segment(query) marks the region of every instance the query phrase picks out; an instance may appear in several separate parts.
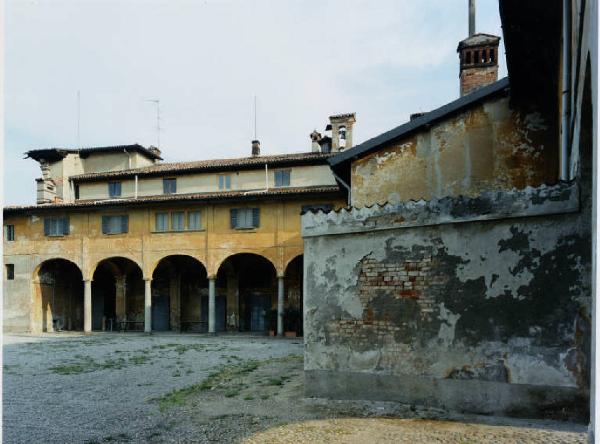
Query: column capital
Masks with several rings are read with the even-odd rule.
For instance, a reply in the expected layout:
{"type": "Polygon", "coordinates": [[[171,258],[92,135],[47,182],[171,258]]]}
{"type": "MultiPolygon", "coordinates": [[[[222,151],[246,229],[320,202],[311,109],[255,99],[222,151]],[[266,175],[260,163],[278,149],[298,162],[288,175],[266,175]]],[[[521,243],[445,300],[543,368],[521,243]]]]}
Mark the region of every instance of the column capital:
{"type": "Polygon", "coordinates": [[[283,279],[286,277],[283,275],[277,275],[277,279],[283,279]]]}
{"type": "Polygon", "coordinates": [[[151,281],[153,280],[152,277],[144,277],[143,280],[146,281],[151,281]]]}
{"type": "Polygon", "coordinates": [[[93,282],[93,279],[85,279],[84,277],[83,282],[93,282]]]}
{"type": "Polygon", "coordinates": [[[207,279],[210,280],[216,280],[217,278],[217,276],[215,275],[211,275],[207,276],[207,279]]]}

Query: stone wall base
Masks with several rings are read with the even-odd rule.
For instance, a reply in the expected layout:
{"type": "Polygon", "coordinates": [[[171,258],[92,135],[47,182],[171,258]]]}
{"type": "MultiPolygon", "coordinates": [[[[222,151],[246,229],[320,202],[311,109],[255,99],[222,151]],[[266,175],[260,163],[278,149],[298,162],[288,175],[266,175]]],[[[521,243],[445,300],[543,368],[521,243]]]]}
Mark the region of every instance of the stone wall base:
{"type": "Polygon", "coordinates": [[[305,396],[312,397],[353,400],[390,401],[422,406],[445,409],[453,412],[515,417],[566,420],[587,423],[588,415],[589,395],[576,387],[544,386],[483,381],[478,380],[437,379],[407,375],[402,376],[370,373],[313,370],[307,370],[305,374],[305,396]]]}

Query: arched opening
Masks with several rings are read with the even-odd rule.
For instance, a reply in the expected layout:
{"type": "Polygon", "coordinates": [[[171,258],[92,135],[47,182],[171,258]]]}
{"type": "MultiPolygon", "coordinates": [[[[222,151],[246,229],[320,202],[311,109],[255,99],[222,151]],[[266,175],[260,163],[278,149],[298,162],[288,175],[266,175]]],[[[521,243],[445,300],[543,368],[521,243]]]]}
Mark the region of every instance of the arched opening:
{"type": "Polygon", "coordinates": [[[208,327],[207,322],[207,304],[208,290],[207,271],[203,264],[190,256],[180,255],[172,255],[164,258],[159,262],[153,273],[152,286],[152,329],[156,331],[163,331],[170,330],[179,331],[206,332],[208,327]]]}
{"type": "Polygon", "coordinates": [[[93,275],[92,290],[92,331],[144,331],[144,285],[142,269],[133,261],[122,257],[113,257],[101,261],[97,266],[93,275]]]}
{"type": "Polygon", "coordinates": [[[292,260],[287,266],[285,271],[284,316],[284,331],[294,332],[299,336],[303,336],[303,255],[299,255],[292,260]]]}
{"type": "Polygon", "coordinates": [[[52,259],[42,263],[39,268],[35,277],[36,285],[36,301],[38,316],[36,316],[34,328],[46,332],[51,332],[67,330],[83,331],[83,280],[81,271],[77,265],[65,259],[52,259]]]}
{"type": "Polygon", "coordinates": [[[273,318],[276,326],[277,288],[275,267],[270,261],[259,255],[248,253],[241,253],[229,257],[223,262],[218,271],[216,285],[216,331],[264,332],[273,329],[273,318]]]}

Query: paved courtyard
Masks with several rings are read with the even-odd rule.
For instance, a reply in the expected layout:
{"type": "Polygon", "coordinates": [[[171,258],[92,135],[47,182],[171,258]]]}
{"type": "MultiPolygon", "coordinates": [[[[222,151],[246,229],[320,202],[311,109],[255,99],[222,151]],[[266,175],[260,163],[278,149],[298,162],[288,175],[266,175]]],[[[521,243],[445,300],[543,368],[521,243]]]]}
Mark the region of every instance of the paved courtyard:
{"type": "Polygon", "coordinates": [[[110,334],[88,336],[64,334],[38,336],[4,336],[3,408],[3,443],[78,443],[173,442],[177,443],[230,442],[265,443],[312,442],[446,442],[450,443],[503,442],[585,443],[585,426],[550,422],[509,420],[477,417],[453,417],[441,411],[425,410],[389,403],[364,403],[302,399],[302,340],[239,336],[162,335],[110,334]]]}

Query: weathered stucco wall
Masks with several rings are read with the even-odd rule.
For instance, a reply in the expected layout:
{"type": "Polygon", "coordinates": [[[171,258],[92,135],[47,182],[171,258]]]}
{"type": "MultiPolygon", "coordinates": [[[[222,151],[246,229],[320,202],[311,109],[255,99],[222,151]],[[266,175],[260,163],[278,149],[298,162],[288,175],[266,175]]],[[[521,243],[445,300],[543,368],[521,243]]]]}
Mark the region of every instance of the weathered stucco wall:
{"type": "Polygon", "coordinates": [[[520,188],[556,182],[558,171],[558,155],[557,140],[552,139],[553,132],[547,129],[555,123],[546,122],[539,113],[523,113],[509,108],[509,99],[504,97],[488,101],[436,124],[429,129],[408,137],[353,162],[351,170],[352,205],[358,207],[411,200],[439,198],[446,196],[475,196],[486,190],[520,188]]]}
{"type": "MultiPolygon", "coordinates": [[[[165,178],[177,178],[177,194],[214,192],[223,191],[219,189],[219,175],[231,175],[231,190],[246,190],[265,189],[266,183],[264,165],[262,169],[234,172],[223,174],[212,173],[177,175],[165,174],[165,178]]],[[[327,165],[317,165],[283,168],[291,171],[290,178],[290,186],[295,187],[325,185],[336,185],[335,179],[327,165]]],[[[79,185],[80,199],[108,199],[108,180],[99,182],[84,182],[79,185]]],[[[138,182],[138,196],[151,196],[163,194],[163,177],[139,177],[138,182]]],[[[127,179],[122,181],[122,197],[135,197],[135,181],[127,179]]],[[[269,187],[273,188],[275,184],[275,172],[281,169],[268,169],[269,187]]]]}
{"type": "Polygon", "coordinates": [[[590,240],[589,209],[579,210],[579,190],[572,184],[484,194],[475,199],[447,199],[332,212],[303,215],[305,286],[304,302],[306,391],[308,396],[395,400],[471,412],[563,418],[587,414],[585,399],[589,385],[590,291],[590,240]]]}
{"type": "Polygon", "coordinates": [[[278,275],[283,276],[290,261],[303,253],[303,243],[300,233],[300,213],[303,205],[330,203],[339,208],[345,203],[338,198],[316,197],[284,201],[229,203],[179,206],[169,205],[157,205],[150,208],[131,208],[62,212],[33,212],[27,215],[5,216],[4,223],[15,225],[15,241],[4,241],[4,264],[14,264],[15,280],[7,280],[4,275],[4,326],[6,331],[28,331],[32,329],[32,322],[38,323],[40,309],[35,297],[35,282],[40,265],[50,259],[63,258],[73,262],[81,271],[83,279],[92,279],[96,267],[102,260],[113,257],[129,258],[137,264],[146,278],[151,278],[155,269],[162,258],[172,255],[187,255],[198,260],[206,269],[209,276],[215,276],[221,264],[231,255],[242,252],[259,254],[272,263],[278,275]],[[197,231],[169,232],[155,232],[155,212],[200,211],[202,229],[197,231]],[[260,226],[255,229],[234,230],[230,226],[230,208],[260,208],[260,226]],[[69,214],[70,234],[58,237],[48,237],[44,235],[44,217],[69,214]],[[110,235],[102,234],[102,215],[129,215],[129,233],[110,235]]]}

